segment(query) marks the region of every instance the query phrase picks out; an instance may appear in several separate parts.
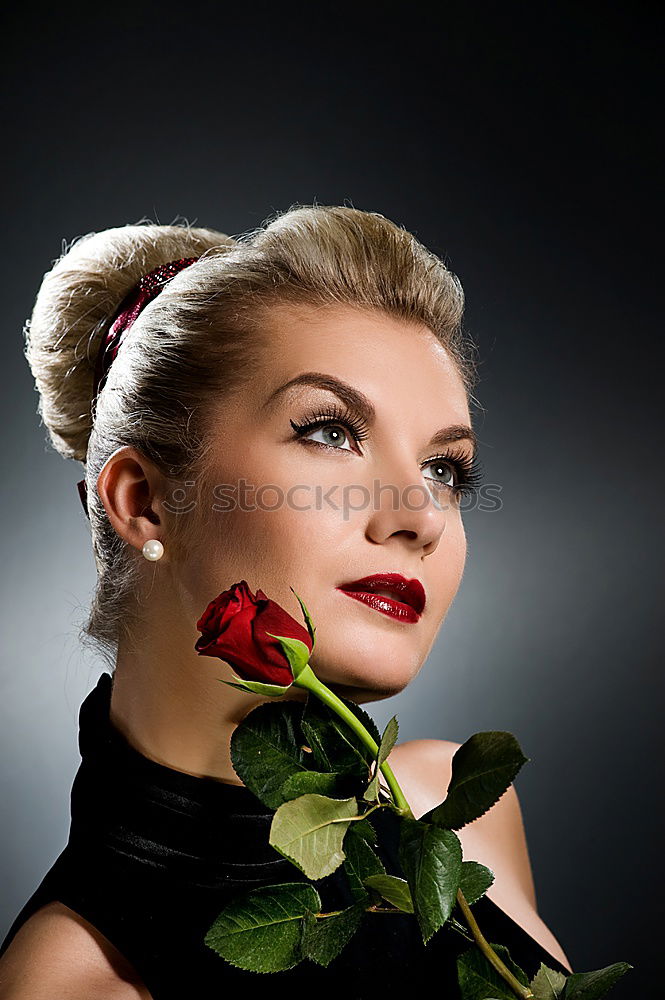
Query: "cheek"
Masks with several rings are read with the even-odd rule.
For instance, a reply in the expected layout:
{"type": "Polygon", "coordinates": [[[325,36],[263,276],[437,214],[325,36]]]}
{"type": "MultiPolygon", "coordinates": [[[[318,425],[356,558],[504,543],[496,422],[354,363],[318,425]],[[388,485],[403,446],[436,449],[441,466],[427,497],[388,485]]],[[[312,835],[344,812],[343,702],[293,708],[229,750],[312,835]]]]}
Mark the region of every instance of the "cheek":
{"type": "Polygon", "coordinates": [[[444,612],[457,592],[460,585],[466,560],[467,544],[463,522],[460,513],[453,518],[448,519],[436,551],[431,558],[436,561],[433,575],[437,579],[440,591],[445,603],[444,612]]]}
{"type": "Polygon", "coordinates": [[[272,553],[274,562],[278,564],[287,558],[295,566],[308,557],[310,562],[315,559],[315,554],[329,552],[339,544],[341,526],[338,495],[330,496],[328,484],[314,481],[311,474],[300,475],[297,463],[293,462],[261,477],[247,475],[247,479],[254,487],[248,492],[246,504],[224,515],[223,530],[243,539],[245,545],[251,544],[254,552],[272,553]]]}
{"type": "MultiPolygon", "coordinates": [[[[319,509],[301,511],[293,508],[310,504],[309,496],[296,493],[292,500],[286,495],[291,483],[284,486],[268,476],[261,480],[246,472],[244,478],[248,487],[243,498],[237,489],[226,489],[223,500],[220,490],[211,502],[224,509],[214,511],[209,503],[198,524],[195,544],[187,550],[180,578],[182,588],[199,603],[208,601],[240,579],[247,579],[252,589],[260,587],[290,610],[294,599],[288,586],[297,588],[335,543],[334,525],[319,509]]],[[[228,477],[219,483],[231,484],[232,480],[228,477]]]]}

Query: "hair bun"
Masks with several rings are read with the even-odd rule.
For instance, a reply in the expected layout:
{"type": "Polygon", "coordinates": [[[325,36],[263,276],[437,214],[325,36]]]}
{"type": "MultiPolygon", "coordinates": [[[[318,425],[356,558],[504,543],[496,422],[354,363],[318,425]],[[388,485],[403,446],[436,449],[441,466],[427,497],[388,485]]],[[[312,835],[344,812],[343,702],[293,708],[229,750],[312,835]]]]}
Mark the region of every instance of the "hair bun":
{"type": "Polygon", "coordinates": [[[52,446],[65,457],[85,462],[91,428],[94,373],[101,343],[122,303],[140,279],[159,265],[179,258],[200,256],[208,249],[233,242],[230,237],[217,231],[181,225],[162,226],[146,223],[109,229],[77,238],[43,277],[31,315],[24,325],[25,353],[39,393],[38,413],[47,429],[52,446]]]}

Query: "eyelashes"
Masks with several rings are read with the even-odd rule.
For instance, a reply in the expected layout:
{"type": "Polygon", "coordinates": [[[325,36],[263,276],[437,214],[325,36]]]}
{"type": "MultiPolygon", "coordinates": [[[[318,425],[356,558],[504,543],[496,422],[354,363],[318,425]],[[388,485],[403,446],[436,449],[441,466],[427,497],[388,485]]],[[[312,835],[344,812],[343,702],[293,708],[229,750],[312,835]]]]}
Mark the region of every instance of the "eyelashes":
{"type": "MultiPolygon", "coordinates": [[[[452,484],[432,479],[438,488],[450,490],[458,497],[472,496],[482,483],[482,466],[477,456],[471,457],[459,446],[445,453],[433,456],[424,463],[424,467],[437,464],[446,465],[452,470],[454,480],[452,484]]],[[[290,424],[298,437],[303,438],[314,430],[330,426],[340,426],[349,431],[357,444],[369,437],[369,431],[365,421],[336,404],[324,410],[316,412],[300,424],[290,419],[290,424]]],[[[340,451],[345,449],[316,441],[311,443],[320,447],[340,451]]]]}
{"type": "Polygon", "coordinates": [[[439,464],[449,465],[453,468],[455,483],[451,486],[444,483],[438,485],[449,488],[459,497],[466,497],[474,495],[482,483],[483,479],[481,463],[476,456],[471,457],[462,449],[457,448],[446,453],[428,460],[424,466],[439,464]]]}
{"type": "Polygon", "coordinates": [[[355,440],[360,442],[368,437],[369,430],[366,423],[360,418],[353,415],[336,404],[323,411],[318,412],[299,425],[291,419],[290,424],[299,436],[303,436],[308,433],[323,426],[338,424],[350,430],[355,440]]]}

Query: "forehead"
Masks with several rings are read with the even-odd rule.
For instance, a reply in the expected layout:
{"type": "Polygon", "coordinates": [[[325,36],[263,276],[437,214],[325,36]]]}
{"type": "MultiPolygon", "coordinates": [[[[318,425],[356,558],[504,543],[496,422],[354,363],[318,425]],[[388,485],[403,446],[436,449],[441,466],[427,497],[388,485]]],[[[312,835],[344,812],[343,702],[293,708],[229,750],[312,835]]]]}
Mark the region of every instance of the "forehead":
{"type": "MultiPolygon", "coordinates": [[[[456,421],[469,421],[468,399],[464,384],[454,361],[445,348],[426,326],[376,311],[346,306],[323,307],[281,306],[270,311],[264,326],[264,343],[260,368],[255,374],[252,387],[258,406],[278,388],[303,371],[317,370],[349,382],[372,400],[378,411],[399,407],[428,410],[456,421]]],[[[295,395],[315,392],[311,387],[300,386],[288,391],[295,395]]]]}

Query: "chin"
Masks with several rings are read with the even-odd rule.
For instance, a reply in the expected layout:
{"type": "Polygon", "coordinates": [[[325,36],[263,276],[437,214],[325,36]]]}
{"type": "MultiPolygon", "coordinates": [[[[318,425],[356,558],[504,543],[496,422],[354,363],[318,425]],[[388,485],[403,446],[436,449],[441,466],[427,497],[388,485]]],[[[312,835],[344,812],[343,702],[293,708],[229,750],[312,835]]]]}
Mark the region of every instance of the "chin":
{"type": "Polygon", "coordinates": [[[362,685],[356,685],[352,686],[340,683],[332,682],[326,682],[328,687],[339,697],[356,704],[364,704],[387,699],[400,693],[406,685],[398,688],[379,690],[362,685]]]}
{"type": "Polygon", "coordinates": [[[310,662],[316,676],[338,695],[354,702],[379,700],[391,697],[403,691],[417,674],[422,664],[412,650],[411,655],[397,662],[394,649],[392,658],[385,657],[377,646],[364,656],[358,649],[345,649],[338,650],[316,648],[310,662]]]}

